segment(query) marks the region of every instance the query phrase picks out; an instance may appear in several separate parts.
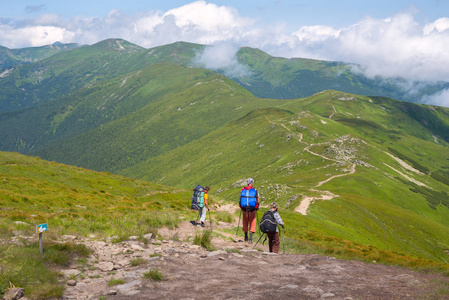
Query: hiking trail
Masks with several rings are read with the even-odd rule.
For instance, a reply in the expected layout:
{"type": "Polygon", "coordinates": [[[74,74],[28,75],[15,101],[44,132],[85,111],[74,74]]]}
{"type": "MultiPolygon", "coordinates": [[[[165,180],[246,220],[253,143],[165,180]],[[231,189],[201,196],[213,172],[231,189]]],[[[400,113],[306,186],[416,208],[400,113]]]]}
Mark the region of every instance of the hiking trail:
{"type": "MultiPolygon", "coordinates": [[[[299,205],[293,210],[307,216],[307,209],[314,201],[319,200],[330,200],[339,196],[327,191],[319,191],[314,189],[310,189],[311,192],[320,192],[323,194],[319,196],[303,196],[301,200],[299,205]]],[[[329,161],[336,162],[342,162],[335,159],[329,158],[323,155],[314,152],[309,148],[314,146],[314,144],[310,144],[304,141],[303,140],[303,133],[297,133],[297,138],[299,142],[306,145],[306,146],[303,150],[313,155],[329,161]]],[[[319,182],[315,187],[319,187],[328,182],[336,178],[347,176],[356,173],[356,164],[352,162],[351,166],[350,171],[346,173],[332,176],[323,181],[319,182]]],[[[286,125],[280,122],[280,126],[288,131],[289,133],[294,134],[286,125]]],[[[274,123],[266,117],[270,124],[274,123]]],[[[336,113],[335,106],[333,108],[336,113]]],[[[331,119],[333,113],[329,118],[331,119]]]]}
{"type": "MultiPolygon", "coordinates": [[[[243,242],[243,234],[240,227],[237,237],[235,233],[238,217],[231,223],[216,222],[211,226],[207,218],[205,228],[192,225],[195,220],[185,220],[175,229],[162,228],[158,232],[158,237],[149,237],[149,243],[144,243],[133,237],[119,243],[113,243],[91,237],[64,236],[64,240],[72,240],[77,243],[84,243],[95,252],[88,259],[87,265],[74,261],[69,268],[61,271],[67,284],[63,299],[112,299],[116,300],[129,299],[325,299],[351,300],[362,299],[420,299],[434,295],[438,285],[449,285],[449,278],[438,274],[424,274],[401,268],[357,261],[338,260],[332,257],[309,254],[282,254],[282,237],[280,254],[267,253],[267,245],[258,244],[255,250],[254,245],[243,242]],[[213,230],[212,242],[216,251],[207,251],[202,247],[192,244],[193,236],[205,230],[213,230]],[[160,272],[164,278],[161,282],[144,278],[151,270],[160,272]],[[109,286],[112,279],[121,280],[120,284],[109,286]]],[[[217,205],[213,210],[223,210],[232,213],[239,208],[230,204],[221,206],[217,205]]]]}

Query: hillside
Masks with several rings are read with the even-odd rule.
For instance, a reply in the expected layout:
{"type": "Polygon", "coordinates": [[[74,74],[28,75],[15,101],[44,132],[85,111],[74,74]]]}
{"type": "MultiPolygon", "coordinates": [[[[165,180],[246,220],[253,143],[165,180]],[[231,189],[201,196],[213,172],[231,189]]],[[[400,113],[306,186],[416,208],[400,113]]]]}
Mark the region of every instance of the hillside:
{"type": "Polygon", "coordinates": [[[34,47],[15,49],[11,49],[4,47],[0,47],[0,74],[9,69],[20,65],[33,63],[47,58],[58,53],[68,51],[76,48],[79,45],[71,43],[71,44],[54,43],[54,44],[38,47],[34,47]]]}
{"type": "MultiPolygon", "coordinates": [[[[109,39],[89,46],[79,46],[71,44],[55,44],[43,47],[15,49],[0,48],[0,88],[3,92],[0,96],[0,112],[10,112],[35,106],[100,83],[106,84],[111,79],[143,69],[151,65],[161,63],[171,63],[188,67],[207,68],[196,60],[207,46],[182,42],[146,49],[121,39],[109,39]]],[[[352,65],[341,62],[330,62],[300,58],[289,59],[271,56],[261,50],[244,47],[237,54],[237,59],[247,72],[241,72],[232,79],[259,98],[290,99],[310,96],[318,92],[331,89],[363,95],[390,97],[411,102],[420,102],[422,97],[449,88],[449,82],[416,82],[412,94],[409,84],[400,78],[368,78],[359,72],[355,72],[352,65]]],[[[212,71],[228,74],[227,68],[212,71]]]]}
{"type": "Polygon", "coordinates": [[[410,102],[419,103],[424,95],[429,95],[448,88],[449,82],[421,82],[415,84],[416,88],[411,92],[410,84],[401,78],[385,78],[378,76],[374,78],[368,78],[360,71],[361,67],[343,62],[324,61],[301,58],[294,58],[288,59],[280,57],[273,57],[258,49],[244,47],[237,53],[238,61],[250,71],[232,78],[255,95],[262,98],[291,99],[306,97],[325,90],[336,90],[353,94],[388,97],[410,102]]]}
{"type": "MultiPolygon", "coordinates": [[[[259,98],[232,80],[216,72],[185,65],[202,46],[184,43],[177,43],[153,49],[144,49],[123,40],[107,40],[97,44],[59,53],[28,66],[23,65],[1,79],[3,112],[0,116],[0,150],[15,151],[45,159],[98,171],[107,171],[133,178],[173,186],[179,189],[190,189],[198,183],[211,186],[213,195],[224,201],[234,201],[246,178],[254,177],[265,205],[275,200],[280,203],[287,221],[291,228],[289,245],[293,252],[312,252],[405,265],[410,262],[429,260],[429,264],[448,262],[449,239],[447,235],[449,224],[448,188],[449,184],[449,112],[447,108],[414,104],[383,97],[356,95],[328,89],[308,97],[286,100],[259,98]]],[[[244,49],[243,54],[254,60],[254,67],[261,68],[260,62],[267,61],[267,68],[259,74],[263,80],[289,82],[290,71],[280,72],[287,64],[294,63],[297,68],[320,72],[336,73],[340,66],[315,61],[275,59],[256,51],[260,58],[256,58],[251,49],[244,49]],[[270,64],[279,65],[270,73],[270,64]]],[[[134,201],[127,199],[123,201],[131,203],[122,209],[129,209],[134,201]]],[[[68,197],[67,206],[78,198],[68,197]]],[[[17,205],[24,201],[18,195],[17,205]]],[[[58,177],[59,171],[54,171],[53,177],[58,177]]],[[[315,87],[325,88],[317,83],[315,87]]]]}
{"type": "Polygon", "coordinates": [[[81,262],[92,251],[83,244],[64,241],[67,236],[73,235],[81,237],[94,236],[99,240],[108,238],[112,242],[117,243],[131,236],[142,236],[149,233],[157,234],[157,228],[164,226],[171,228],[180,223],[180,214],[189,204],[190,192],[146,182],[59,164],[32,157],[25,156],[15,153],[0,152],[0,263],[1,267],[0,278],[0,297],[10,288],[15,286],[25,288],[27,296],[31,299],[54,299],[62,296],[65,281],[61,281],[59,270],[65,268],[72,262],[81,262]],[[37,241],[36,226],[43,223],[48,223],[48,232],[44,232],[44,254],[40,256],[37,241]]]}
{"type": "Polygon", "coordinates": [[[176,186],[193,186],[198,182],[212,186],[223,199],[234,201],[244,178],[253,177],[265,203],[276,201],[286,210],[300,212],[290,216],[290,221],[297,225],[293,232],[306,239],[309,230],[382,249],[408,253],[448,262],[449,240],[446,235],[449,224],[447,195],[449,160],[448,143],[444,135],[437,137],[435,126],[425,121],[424,116],[428,114],[428,120],[439,124],[440,133],[447,132],[448,120],[448,109],[420,106],[389,99],[358,96],[329,91],[308,98],[282,102],[277,108],[255,110],[245,116],[226,125],[196,141],[148,160],[144,164],[136,165],[121,172],[125,175],[176,186]],[[423,110],[418,121],[411,117],[409,111],[423,110]],[[309,201],[310,205],[305,210],[300,207],[309,201]]]}
{"type": "Polygon", "coordinates": [[[388,263],[428,270],[449,270],[449,266],[400,253],[381,251],[373,246],[366,247],[333,238],[333,244],[321,249],[312,238],[312,230],[301,242],[314,252],[335,249],[337,242],[344,242],[353,252],[350,261],[347,253],[328,252],[326,256],[311,254],[296,254],[297,233],[288,211],[281,209],[281,214],[286,221],[285,254],[274,255],[266,252],[268,246],[243,243],[242,234],[235,229],[240,223],[237,206],[222,203],[218,196],[214,196],[212,210],[208,215],[207,228],[192,226],[197,215],[189,211],[190,192],[114,175],[63,165],[13,153],[0,152],[0,261],[2,268],[0,275],[0,295],[23,288],[28,299],[84,299],[113,297],[117,299],[131,299],[178,298],[182,295],[202,299],[210,299],[210,293],[217,297],[240,296],[250,299],[258,299],[263,295],[274,291],[281,298],[302,296],[306,299],[317,299],[325,297],[377,299],[381,298],[408,299],[445,299],[448,294],[448,278],[440,274],[430,274],[375,263],[373,258],[379,262],[387,258],[396,258],[388,263]],[[46,222],[49,230],[43,234],[43,254],[40,256],[35,225],[46,222]],[[209,279],[194,286],[210,291],[206,296],[198,288],[191,289],[191,276],[209,279]],[[250,285],[258,287],[248,295],[245,289],[249,273],[251,277],[250,285]],[[369,253],[370,257],[363,257],[360,253],[369,253]],[[368,264],[357,259],[370,260],[368,264]],[[344,255],[345,260],[334,258],[344,255]]]}

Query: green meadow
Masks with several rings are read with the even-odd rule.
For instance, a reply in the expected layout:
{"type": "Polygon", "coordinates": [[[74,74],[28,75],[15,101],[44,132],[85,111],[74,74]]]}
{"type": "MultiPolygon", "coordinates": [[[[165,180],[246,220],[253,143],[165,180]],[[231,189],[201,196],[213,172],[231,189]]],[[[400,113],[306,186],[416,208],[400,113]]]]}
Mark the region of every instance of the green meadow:
{"type": "MultiPolygon", "coordinates": [[[[12,286],[27,286],[33,298],[58,298],[63,292],[57,269],[68,265],[70,259],[84,259],[90,253],[83,246],[59,241],[62,235],[76,235],[120,242],[131,236],[142,236],[164,226],[175,228],[184,219],[197,217],[190,210],[191,189],[198,184],[211,186],[211,198],[220,204],[237,203],[240,190],[248,177],[253,177],[262,201],[261,214],[272,201],[277,201],[286,224],[285,243],[288,253],[317,253],[347,259],[356,259],[448,274],[449,266],[449,108],[404,102],[380,96],[363,96],[326,88],[337,74],[343,74],[339,81],[346,91],[358,86],[364,94],[378,89],[380,82],[363,85],[340,64],[310,60],[288,60],[272,57],[256,49],[243,48],[238,54],[240,61],[251,68],[254,76],[234,81],[217,72],[192,67],[192,60],[204,46],[185,43],[177,43],[152,49],[144,49],[123,40],[107,40],[94,45],[59,52],[35,63],[18,67],[0,81],[0,151],[0,169],[0,294],[12,286]],[[47,222],[49,230],[44,235],[47,251],[42,255],[38,254],[36,225],[47,222]],[[292,87],[307,86],[307,98],[292,87]],[[311,203],[301,211],[299,206],[307,200],[311,203]],[[287,94],[294,99],[283,100],[287,94]]],[[[197,236],[196,243],[212,250],[209,236],[197,236]]],[[[214,219],[229,222],[229,214],[213,212],[214,219]]]]}

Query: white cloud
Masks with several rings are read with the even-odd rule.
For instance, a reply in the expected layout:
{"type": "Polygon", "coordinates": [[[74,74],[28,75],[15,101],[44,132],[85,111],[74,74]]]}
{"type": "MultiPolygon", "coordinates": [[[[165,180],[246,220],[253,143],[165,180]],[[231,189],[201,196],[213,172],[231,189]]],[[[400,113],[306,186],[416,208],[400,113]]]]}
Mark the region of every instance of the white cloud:
{"type": "Polygon", "coordinates": [[[435,31],[438,32],[443,32],[448,29],[449,29],[449,18],[439,18],[441,19],[437,19],[435,22],[427,24],[428,25],[424,26],[423,33],[426,35],[428,35],[435,31]]]}
{"type": "Polygon", "coordinates": [[[57,41],[64,42],[76,42],[82,44],[92,44],[108,38],[122,38],[136,44],[147,48],[179,41],[185,41],[215,46],[209,51],[223,51],[227,41],[235,45],[259,48],[274,56],[299,57],[337,61],[343,61],[362,65],[367,75],[400,76],[410,80],[440,80],[449,81],[449,18],[441,18],[425,24],[419,24],[414,18],[413,13],[401,13],[386,19],[365,18],[356,24],[345,28],[336,28],[317,24],[313,24],[288,32],[286,23],[262,24],[262,20],[251,19],[240,15],[237,10],[229,6],[221,6],[203,1],[196,1],[164,12],[160,11],[143,12],[135,15],[127,15],[113,9],[107,16],[101,17],[76,16],[70,19],[62,19],[56,15],[44,14],[32,20],[16,20],[0,18],[0,45],[13,48],[50,44],[57,41]]]}
{"type": "Polygon", "coordinates": [[[237,59],[236,54],[239,50],[239,46],[232,42],[220,42],[214,45],[206,47],[202,53],[199,53],[195,61],[198,64],[203,66],[208,69],[214,70],[218,70],[223,71],[226,76],[234,78],[244,75],[248,75],[250,73],[249,69],[245,66],[239,63],[237,59]]]}
{"type": "Polygon", "coordinates": [[[12,28],[9,26],[0,26],[0,35],[2,38],[2,40],[6,40],[10,41],[8,46],[12,48],[19,48],[25,45],[34,47],[39,46],[51,44],[57,41],[59,41],[63,43],[67,43],[72,41],[75,35],[74,33],[69,31],[64,28],[52,26],[34,26],[19,28],[12,28]]]}
{"type": "Polygon", "coordinates": [[[312,26],[305,26],[296,31],[292,35],[297,37],[300,42],[311,43],[321,42],[329,39],[330,38],[337,38],[340,34],[340,30],[335,30],[334,28],[327,26],[316,25],[312,26]]]}
{"type": "Polygon", "coordinates": [[[422,26],[416,22],[411,14],[400,14],[387,19],[375,19],[368,17],[358,23],[346,28],[335,29],[330,27],[320,26],[309,26],[303,27],[291,34],[291,41],[272,44],[270,50],[279,55],[290,57],[303,57],[336,61],[343,61],[362,65],[366,75],[372,77],[378,75],[392,77],[397,76],[412,80],[434,81],[439,80],[449,81],[449,24],[449,19],[444,18],[422,26]]]}
{"type": "Polygon", "coordinates": [[[432,95],[427,96],[422,99],[421,98],[422,103],[427,104],[442,106],[449,107],[449,89],[447,89],[436,93],[432,95]]]}

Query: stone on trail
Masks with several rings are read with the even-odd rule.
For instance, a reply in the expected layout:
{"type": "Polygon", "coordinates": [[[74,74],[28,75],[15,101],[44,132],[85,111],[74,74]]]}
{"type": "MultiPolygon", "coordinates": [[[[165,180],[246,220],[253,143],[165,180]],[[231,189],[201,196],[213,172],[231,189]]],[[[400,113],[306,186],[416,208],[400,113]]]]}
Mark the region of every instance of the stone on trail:
{"type": "Polygon", "coordinates": [[[24,295],[24,289],[22,288],[12,288],[5,293],[3,297],[4,300],[14,300],[21,299],[24,295]]]}
{"type": "Polygon", "coordinates": [[[68,286],[76,286],[77,282],[74,280],[68,280],[67,283],[68,286]]]}

